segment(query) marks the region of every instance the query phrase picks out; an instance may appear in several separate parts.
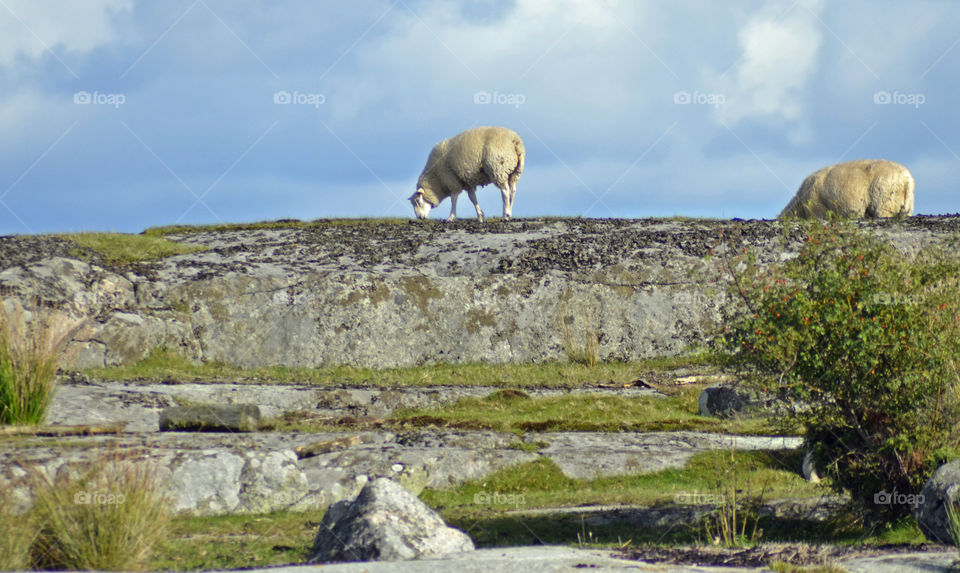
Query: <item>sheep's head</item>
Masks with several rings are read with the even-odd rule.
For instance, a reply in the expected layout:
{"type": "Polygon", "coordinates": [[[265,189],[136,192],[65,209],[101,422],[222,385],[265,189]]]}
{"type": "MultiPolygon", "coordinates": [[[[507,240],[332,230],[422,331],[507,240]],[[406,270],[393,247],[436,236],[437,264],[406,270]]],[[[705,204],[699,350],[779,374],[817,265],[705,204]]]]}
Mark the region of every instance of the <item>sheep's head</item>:
{"type": "Polygon", "coordinates": [[[414,209],[416,215],[418,219],[427,219],[430,211],[434,205],[426,199],[424,189],[419,187],[416,192],[409,198],[414,209]]]}

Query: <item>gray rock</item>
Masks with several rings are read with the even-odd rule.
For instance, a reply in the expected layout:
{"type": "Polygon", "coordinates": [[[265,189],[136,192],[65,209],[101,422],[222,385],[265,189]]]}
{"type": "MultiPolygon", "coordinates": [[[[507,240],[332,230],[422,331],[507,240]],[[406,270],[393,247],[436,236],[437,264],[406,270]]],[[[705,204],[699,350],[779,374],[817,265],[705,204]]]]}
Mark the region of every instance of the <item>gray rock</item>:
{"type": "Polygon", "coordinates": [[[932,573],[936,572],[949,573],[956,570],[957,555],[955,551],[941,551],[934,550],[925,552],[897,553],[890,555],[851,558],[839,561],[836,566],[850,573],[932,573]]]}
{"type": "MultiPolygon", "coordinates": [[[[96,424],[127,421],[126,431],[156,431],[159,413],[164,408],[179,405],[208,405],[249,404],[258,406],[263,418],[276,418],[288,412],[309,412],[328,417],[359,416],[385,417],[398,408],[423,408],[451,403],[466,397],[481,398],[498,391],[498,387],[424,387],[381,389],[353,388],[322,388],[301,385],[214,383],[145,384],[89,380],[73,372],[69,377],[61,375],[46,421],[53,424],[96,424]]],[[[576,388],[572,389],[531,389],[529,393],[537,398],[573,394],[634,397],[641,396],[664,397],[650,388],[576,388]]]]}
{"type": "MultiPolygon", "coordinates": [[[[668,573],[755,573],[762,569],[747,567],[679,565],[659,563],[653,565],[625,558],[609,549],[582,549],[565,546],[540,546],[527,547],[499,547],[414,561],[366,562],[360,566],[354,563],[328,564],[322,567],[324,573],[490,573],[549,573],[587,571],[591,573],[612,572],[634,573],[648,571],[668,573]]],[[[316,573],[317,569],[315,565],[297,565],[248,570],[243,573],[316,573]]]]}
{"type": "MultiPolygon", "coordinates": [[[[568,359],[568,351],[582,351],[586,337],[597,340],[596,358],[630,360],[681,353],[692,344],[704,344],[733,304],[724,294],[729,275],[707,253],[721,248],[720,233],[733,249],[756,247],[760,266],[794,256],[798,243],[780,244],[784,223],[771,221],[530,219],[478,226],[469,221],[438,225],[383,222],[330,222],[303,228],[186,233],[169,239],[207,247],[207,251],[119,267],[70,259],[61,239],[38,237],[27,255],[16,241],[0,241],[0,288],[6,296],[41,302],[88,321],[86,329],[75,336],[68,347],[67,368],[132,364],[160,345],[196,361],[223,361],[232,365],[310,367],[340,364],[387,367],[432,363],[488,362],[501,363],[568,359]]],[[[908,253],[951,236],[955,226],[950,218],[911,218],[900,227],[885,221],[863,224],[864,228],[887,236],[908,253]]]]}
{"type": "Polygon", "coordinates": [[[741,389],[736,384],[718,384],[704,389],[700,394],[698,402],[700,415],[723,417],[730,417],[744,410],[755,403],[751,393],[741,389]]]}
{"type": "Polygon", "coordinates": [[[743,450],[792,449],[800,446],[803,438],[789,437],[740,436],[700,432],[679,431],[675,432],[625,433],[589,432],[533,433],[524,434],[523,441],[531,443],[545,442],[549,445],[537,453],[551,459],[567,477],[578,479],[591,479],[599,477],[648,473],[674,468],[682,468],[693,455],[700,452],[714,450],[743,450]]]}
{"type": "Polygon", "coordinates": [[[918,503],[915,513],[919,527],[930,540],[947,544],[954,544],[955,542],[950,531],[947,510],[948,504],[956,507],[960,500],[960,460],[956,460],[943,465],[934,472],[919,494],[918,503]]]}
{"type": "Polygon", "coordinates": [[[159,417],[159,431],[185,431],[248,432],[257,431],[261,424],[261,416],[259,406],[246,404],[244,405],[225,405],[211,406],[205,405],[169,407],[161,411],[159,417]]]}
{"type": "Polygon", "coordinates": [[[475,550],[473,542],[465,533],[447,526],[440,516],[415,496],[394,481],[387,478],[378,478],[364,487],[355,500],[348,505],[341,504],[325,516],[315,539],[310,563],[349,561],[399,561],[475,550]]]}

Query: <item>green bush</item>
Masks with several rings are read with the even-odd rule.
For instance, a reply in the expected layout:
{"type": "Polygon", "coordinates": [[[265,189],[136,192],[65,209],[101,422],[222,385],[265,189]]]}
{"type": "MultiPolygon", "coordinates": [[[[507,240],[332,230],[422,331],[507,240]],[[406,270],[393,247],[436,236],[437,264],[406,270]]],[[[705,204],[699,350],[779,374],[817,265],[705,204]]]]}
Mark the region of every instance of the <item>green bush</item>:
{"type": "Polygon", "coordinates": [[[957,443],[957,360],[960,356],[960,296],[956,248],[932,248],[910,258],[889,243],[844,221],[799,223],[803,242],[799,257],[762,269],[749,249],[726,262],[734,277],[734,296],[741,302],[739,311],[729,318],[721,339],[731,365],[747,373],[764,390],[777,392],[790,404],[802,405],[788,410],[791,421],[803,424],[807,445],[835,488],[849,492],[871,514],[892,520],[910,513],[911,505],[884,502],[883,492],[904,496],[919,493],[926,479],[957,443]]]}

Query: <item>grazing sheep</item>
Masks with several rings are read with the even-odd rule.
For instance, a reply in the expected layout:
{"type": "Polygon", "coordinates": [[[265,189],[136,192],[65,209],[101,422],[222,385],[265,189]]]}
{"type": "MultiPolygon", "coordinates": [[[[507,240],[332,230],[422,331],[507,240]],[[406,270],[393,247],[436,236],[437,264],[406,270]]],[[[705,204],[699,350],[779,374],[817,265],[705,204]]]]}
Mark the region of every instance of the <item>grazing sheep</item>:
{"type": "Polygon", "coordinates": [[[804,180],[795,196],[778,217],[824,217],[830,212],[850,217],[867,218],[889,217],[900,214],[909,216],[913,211],[915,182],[907,167],[887,160],[855,160],[822,168],[809,176],[804,180]]]}
{"type": "Polygon", "coordinates": [[[478,220],[483,223],[483,214],[476,197],[476,187],[492,183],[501,190],[503,201],[503,219],[511,217],[517,182],[524,168],[525,150],[522,140],[516,132],[503,127],[477,127],[460,133],[435,145],[419,178],[416,192],[409,198],[419,219],[427,218],[431,208],[435,207],[446,197],[451,197],[451,212],[447,220],[453,221],[456,217],[456,204],[459,193],[464,189],[476,209],[478,220]]]}

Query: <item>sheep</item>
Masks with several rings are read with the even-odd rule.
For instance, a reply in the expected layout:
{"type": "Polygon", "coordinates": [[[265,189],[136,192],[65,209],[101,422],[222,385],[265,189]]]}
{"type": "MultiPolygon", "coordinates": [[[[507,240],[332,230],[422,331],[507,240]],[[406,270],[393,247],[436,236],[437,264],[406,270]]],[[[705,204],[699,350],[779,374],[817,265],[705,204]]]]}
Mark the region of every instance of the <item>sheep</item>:
{"type": "Polygon", "coordinates": [[[524,168],[525,150],[522,140],[517,133],[507,128],[485,126],[467,130],[435,144],[417,183],[417,191],[409,198],[419,219],[427,218],[431,209],[447,197],[451,197],[451,210],[448,220],[455,221],[457,199],[460,192],[465,189],[475,208],[478,220],[483,224],[483,214],[476,197],[476,187],[492,183],[500,189],[503,201],[503,217],[506,221],[511,217],[517,182],[524,168]]]}
{"type": "Polygon", "coordinates": [[[829,211],[849,217],[881,218],[901,214],[909,216],[913,211],[915,182],[908,169],[902,165],[888,160],[873,160],[863,159],[836,164],[822,168],[805,179],[794,197],[777,218],[794,217],[825,217],[829,211]]]}

